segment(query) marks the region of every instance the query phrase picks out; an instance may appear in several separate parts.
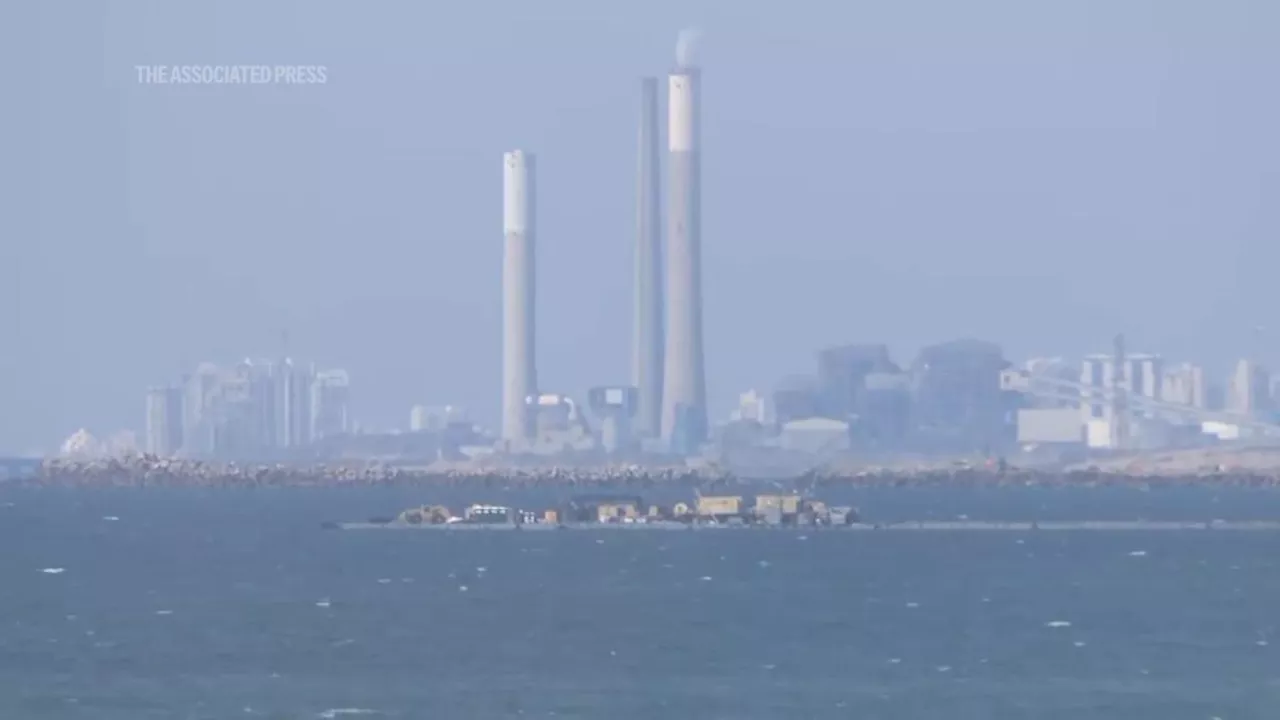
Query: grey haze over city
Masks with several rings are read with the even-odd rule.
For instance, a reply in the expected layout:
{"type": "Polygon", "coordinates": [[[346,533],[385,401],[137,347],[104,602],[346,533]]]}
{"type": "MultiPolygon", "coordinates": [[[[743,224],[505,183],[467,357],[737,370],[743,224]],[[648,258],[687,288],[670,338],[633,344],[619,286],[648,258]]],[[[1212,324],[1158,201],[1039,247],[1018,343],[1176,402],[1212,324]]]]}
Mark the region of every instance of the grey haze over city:
{"type": "Polygon", "coordinates": [[[1130,347],[1200,361],[1220,375],[1243,353],[1280,360],[1280,324],[1272,322],[1280,242],[1280,102],[1273,91],[1280,66],[1280,6],[1270,0],[1203,2],[1173,0],[829,2],[268,2],[35,3],[5,11],[12,57],[9,114],[0,259],[0,452],[42,453],[76,430],[141,429],[144,390],[211,361],[294,354],[351,372],[354,414],[365,426],[402,426],[413,404],[457,404],[496,428],[501,389],[502,152],[522,147],[538,155],[537,366],[539,388],[572,394],[630,378],[639,77],[668,72],[681,28],[698,27],[702,74],[702,264],[707,396],[711,415],[724,416],[741,392],[811,368],[814,349],[844,342],[884,342],[901,358],[932,342],[971,336],[999,343],[1010,358],[1107,352],[1114,333],[1125,332],[1130,347]],[[138,65],[324,65],[325,84],[185,85],[139,83],[138,65]]]}

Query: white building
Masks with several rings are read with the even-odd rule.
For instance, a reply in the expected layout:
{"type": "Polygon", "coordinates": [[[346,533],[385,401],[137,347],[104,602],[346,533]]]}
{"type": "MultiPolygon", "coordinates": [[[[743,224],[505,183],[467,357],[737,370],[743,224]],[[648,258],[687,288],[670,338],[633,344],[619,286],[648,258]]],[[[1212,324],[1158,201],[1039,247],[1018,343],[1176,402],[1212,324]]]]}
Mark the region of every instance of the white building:
{"type": "Polygon", "coordinates": [[[761,424],[767,424],[768,420],[766,398],[755,390],[749,390],[740,394],[737,408],[730,415],[730,421],[754,421],[761,424]]]}
{"type": "Polygon", "coordinates": [[[422,432],[441,431],[453,423],[467,422],[468,414],[464,408],[450,405],[436,406],[415,405],[411,408],[410,417],[410,430],[414,432],[422,432]]]}
{"type": "Polygon", "coordinates": [[[277,375],[275,389],[278,394],[276,415],[278,424],[276,436],[280,446],[288,448],[304,447],[311,443],[311,400],[314,369],[295,363],[290,359],[286,359],[277,365],[277,375]]]}
{"type": "Polygon", "coordinates": [[[410,411],[410,419],[409,426],[411,432],[424,432],[428,430],[428,411],[426,407],[422,405],[414,405],[410,411]]]}
{"type": "Polygon", "coordinates": [[[845,450],[849,448],[849,426],[847,422],[825,418],[816,417],[791,421],[782,425],[779,439],[781,447],[791,450],[818,454],[845,450]]]}
{"type": "Polygon", "coordinates": [[[1086,423],[1075,408],[1025,408],[1017,410],[1017,442],[1026,445],[1047,444],[1056,445],[1085,444],[1087,436],[1086,423]]]}
{"type": "Polygon", "coordinates": [[[172,456],[181,449],[183,442],[183,388],[169,386],[149,388],[146,399],[146,422],[144,442],[145,451],[150,454],[160,456],[172,456]]]}
{"type": "Polygon", "coordinates": [[[213,409],[221,389],[222,374],[218,367],[212,363],[204,362],[199,365],[194,375],[187,377],[184,383],[183,422],[183,449],[187,454],[199,456],[211,454],[214,450],[214,426],[213,409]]]}
{"type": "Polygon", "coordinates": [[[311,386],[311,438],[315,440],[325,437],[344,434],[350,431],[351,427],[349,390],[350,382],[348,374],[345,370],[335,369],[316,373],[311,386]]]}
{"type": "MultiPolygon", "coordinates": [[[[1079,384],[1092,388],[1112,389],[1120,387],[1135,395],[1156,400],[1162,400],[1164,383],[1163,360],[1159,355],[1138,353],[1126,356],[1124,379],[1118,377],[1115,356],[1108,354],[1097,354],[1086,356],[1083,360],[1079,384]]],[[[1101,396],[1086,393],[1082,401],[1082,410],[1087,420],[1093,419],[1110,420],[1112,412],[1110,403],[1103,400],[1101,396]]]]}
{"type": "Polygon", "coordinates": [[[1270,374],[1268,370],[1254,361],[1243,359],[1237,363],[1229,381],[1227,397],[1226,410],[1231,413],[1254,417],[1271,411],[1270,374]]]}

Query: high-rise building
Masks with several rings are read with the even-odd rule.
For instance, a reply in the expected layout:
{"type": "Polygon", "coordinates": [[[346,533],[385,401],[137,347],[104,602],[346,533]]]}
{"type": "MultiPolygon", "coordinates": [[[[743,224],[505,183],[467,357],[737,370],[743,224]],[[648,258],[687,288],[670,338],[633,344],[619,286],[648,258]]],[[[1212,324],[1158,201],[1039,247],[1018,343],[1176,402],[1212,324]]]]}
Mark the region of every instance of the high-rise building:
{"type": "Polygon", "coordinates": [[[313,369],[298,364],[289,359],[285,359],[278,365],[276,387],[278,400],[276,417],[278,426],[277,435],[278,445],[283,448],[299,448],[307,446],[311,441],[311,402],[313,369]]]}
{"type": "Polygon", "coordinates": [[[666,315],[663,389],[662,436],[677,452],[692,452],[708,435],[702,329],[700,175],[700,118],[699,95],[700,71],[684,52],[680,52],[675,69],[668,78],[668,136],[669,190],[666,266],[666,315]]]}
{"type": "Polygon", "coordinates": [[[146,424],[144,444],[147,453],[159,456],[172,456],[182,447],[184,423],[183,410],[183,388],[163,386],[149,388],[146,400],[146,424]]]}
{"type": "Polygon", "coordinates": [[[503,330],[502,438],[508,442],[527,439],[532,433],[527,400],[537,394],[535,351],[535,260],[536,238],[535,162],[532,154],[518,150],[504,154],[504,186],[503,330]]]}
{"type": "Polygon", "coordinates": [[[429,420],[428,409],[422,405],[413,405],[410,411],[410,432],[426,432],[429,428],[429,420]]]}
{"type": "Polygon", "coordinates": [[[334,369],[316,373],[312,382],[311,393],[311,439],[315,440],[347,433],[351,430],[350,405],[350,381],[346,370],[334,369]]]}
{"type": "Polygon", "coordinates": [[[254,365],[246,360],[221,373],[218,390],[208,407],[208,416],[213,428],[213,454],[225,458],[261,458],[264,451],[261,440],[260,413],[253,392],[254,365]]]}
{"type": "Polygon", "coordinates": [[[169,425],[167,387],[149,387],[146,394],[144,436],[143,441],[144,451],[150,454],[163,456],[169,454],[169,446],[168,429],[169,425]]]}
{"type": "Polygon", "coordinates": [[[215,447],[213,410],[219,394],[222,379],[219,369],[211,363],[200,363],[195,373],[184,380],[183,427],[183,452],[188,455],[197,456],[207,456],[214,452],[215,447]]]}
{"type": "Polygon", "coordinates": [[[213,450],[216,455],[231,458],[268,458],[279,448],[278,437],[280,427],[277,382],[278,369],[272,361],[246,359],[231,367],[218,372],[218,388],[208,399],[206,407],[206,420],[213,425],[214,446],[213,450]]]}
{"type": "MultiPolygon", "coordinates": [[[[231,366],[221,367],[207,362],[201,364],[193,374],[185,376],[180,385],[171,389],[171,414],[177,425],[167,433],[171,446],[189,456],[234,459],[267,459],[278,455],[280,450],[305,447],[312,442],[314,369],[285,358],[278,361],[246,359],[231,366]]],[[[156,399],[148,399],[148,417],[160,415],[158,394],[156,399]]],[[[153,438],[157,443],[161,435],[157,430],[153,438]]]]}
{"type": "Polygon", "coordinates": [[[277,388],[279,372],[276,364],[268,360],[248,361],[250,401],[253,406],[254,417],[253,421],[256,445],[268,451],[281,447],[279,435],[279,392],[277,388]]]}
{"type": "Polygon", "coordinates": [[[641,97],[638,139],[638,165],[636,219],[632,383],[638,391],[638,407],[634,430],[641,436],[658,437],[661,431],[661,416],[663,397],[663,312],[661,232],[659,165],[658,86],[656,78],[644,78],[641,83],[641,97]]]}
{"type": "Polygon", "coordinates": [[[1237,363],[1229,381],[1226,410],[1231,413],[1244,416],[1257,417],[1271,410],[1270,375],[1267,369],[1256,362],[1246,359],[1241,359],[1237,363]]]}

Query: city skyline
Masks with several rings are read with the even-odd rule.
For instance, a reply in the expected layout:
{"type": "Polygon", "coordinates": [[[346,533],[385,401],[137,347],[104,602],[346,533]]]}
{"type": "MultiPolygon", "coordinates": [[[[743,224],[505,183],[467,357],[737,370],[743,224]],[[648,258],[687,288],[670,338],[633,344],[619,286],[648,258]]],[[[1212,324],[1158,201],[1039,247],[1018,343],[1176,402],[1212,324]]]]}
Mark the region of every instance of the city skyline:
{"type": "Polygon", "coordinates": [[[299,362],[287,357],[274,360],[246,359],[225,366],[206,361],[171,384],[152,385],[147,389],[140,449],[157,456],[265,458],[303,451],[317,441],[348,434],[356,427],[351,408],[351,378],[345,369],[319,367],[314,363],[299,362]]]}
{"type": "Polygon", "coordinates": [[[1275,364],[1280,338],[1267,330],[1268,278],[1280,229],[1266,180],[1276,166],[1277,103],[1264,92],[1277,52],[1262,31],[1274,9],[1235,4],[1210,13],[1181,7],[1155,27],[1135,9],[1088,1],[1052,11],[1052,23],[981,0],[961,13],[938,1],[921,14],[891,7],[834,10],[843,21],[816,24],[812,11],[752,2],[735,12],[667,3],[610,11],[589,8],[565,22],[528,7],[495,18],[468,8],[450,8],[456,30],[425,44],[409,28],[438,25],[412,5],[391,3],[372,14],[321,4],[304,35],[286,11],[260,7],[255,34],[227,8],[140,8],[110,3],[70,18],[36,7],[43,42],[27,48],[41,60],[32,81],[67,90],[40,96],[34,140],[14,157],[44,169],[18,199],[4,267],[16,296],[3,313],[0,442],[14,452],[48,447],[78,428],[136,427],[140,392],[171,368],[270,344],[280,327],[289,327],[297,354],[340,359],[361,382],[361,407],[372,423],[402,422],[404,397],[446,399],[472,408],[487,426],[497,424],[500,300],[494,296],[493,158],[507,147],[532,147],[542,156],[542,231],[539,333],[543,385],[574,395],[628,378],[635,170],[635,78],[667,65],[674,30],[693,21],[709,30],[706,47],[715,82],[708,85],[704,211],[708,404],[716,414],[747,387],[765,388],[825,344],[872,339],[909,353],[938,337],[973,336],[1000,342],[1011,358],[1105,349],[1105,337],[1124,330],[1134,345],[1198,361],[1217,378],[1242,354],[1275,364]],[[192,55],[190,62],[256,60],[268,48],[284,62],[325,64],[330,81],[313,88],[199,88],[137,84],[134,67],[192,55]],[[440,73],[462,57],[467,72],[440,73]],[[465,98],[442,112],[443,97],[465,98]]]}
{"type": "MultiPolygon", "coordinates": [[[[998,345],[970,339],[959,339],[932,344],[907,364],[898,364],[887,346],[875,343],[834,346],[816,350],[817,372],[793,374],[739,394],[736,406],[714,409],[711,425],[719,443],[742,441],[741,432],[729,428],[746,420],[785,435],[789,426],[806,427],[819,420],[829,432],[841,425],[851,441],[870,432],[882,442],[902,443],[934,423],[991,433],[989,441],[974,435],[970,451],[1016,429],[1020,437],[1046,431],[1062,439],[1062,421],[1090,429],[1089,447],[1114,447],[1118,441],[1110,393],[1116,386],[1128,388],[1134,422],[1149,425],[1148,419],[1201,418],[1206,434],[1236,433],[1223,424],[1274,432],[1280,425],[1280,377],[1255,361],[1242,357],[1225,377],[1208,376],[1202,366],[1147,352],[1127,352],[1123,374],[1116,372],[1116,352],[1009,360],[998,345]],[[1024,399],[1012,405],[1001,399],[1004,370],[1031,378],[1031,384],[1017,390],[1024,399]],[[965,414],[989,407],[987,431],[965,414]],[[1012,426],[1006,412],[1019,407],[1019,421],[1012,426]],[[1024,432],[1021,412],[1033,413],[1024,432]]],[[[639,393],[630,386],[599,386],[580,399],[546,392],[526,398],[522,441],[512,445],[501,429],[471,423],[467,409],[449,404],[407,406],[407,415],[389,427],[362,426],[351,411],[349,374],[341,369],[318,370],[316,364],[282,360],[244,360],[227,366],[204,362],[178,383],[148,387],[142,432],[119,431],[107,436],[110,447],[125,448],[132,436],[138,449],[155,455],[259,460],[273,457],[305,461],[319,441],[341,455],[363,446],[357,438],[420,433],[434,434],[435,442],[470,442],[473,452],[499,439],[498,453],[557,454],[568,442],[579,452],[629,453],[641,450],[633,441],[651,436],[632,428],[639,393]]],[[[82,429],[66,440],[63,447],[96,440],[82,429]]],[[[648,451],[689,453],[689,448],[647,445],[648,451]]],[[[413,443],[401,446],[414,453],[442,445],[413,443]]]]}

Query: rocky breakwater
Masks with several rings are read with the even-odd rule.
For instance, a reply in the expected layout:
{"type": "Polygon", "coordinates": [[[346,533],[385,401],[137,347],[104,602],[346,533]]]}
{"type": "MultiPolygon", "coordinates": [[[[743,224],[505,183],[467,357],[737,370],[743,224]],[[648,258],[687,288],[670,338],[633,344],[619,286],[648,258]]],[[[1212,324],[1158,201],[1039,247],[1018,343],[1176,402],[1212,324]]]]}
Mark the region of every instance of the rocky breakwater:
{"type": "Polygon", "coordinates": [[[495,466],[439,465],[412,467],[366,463],[303,465],[261,465],[207,462],[139,455],[105,459],[53,459],[45,461],[38,474],[14,482],[29,485],[60,487],[338,487],[421,485],[465,487],[623,489],[670,487],[696,489],[706,493],[745,492],[752,487],[815,489],[826,487],[1096,487],[1121,486],[1140,488],[1195,486],[1280,488],[1280,467],[1235,467],[1224,465],[1183,469],[1123,467],[1046,470],[983,464],[928,465],[883,467],[823,467],[790,477],[745,479],[714,465],[696,466],[495,466]]]}
{"type": "Polygon", "coordinates": [[[262,465],[206,462],[139,455],[121,458],[97,459],[51,459],[46,461],[37,475],[21,482],[31,485],[62,487],[348,487],[404,485],[469,486],[494,486],[516,488],[557,487],[606,488],[667,486],[714,487],[732,481],[732,476],[713,467],[644,467],[635,465],[590,467],[500,467],[432,466],[411,468],[380,464],[262,465]]]}
{"type": "Polygon", "coordinates": [[[892,487],[915,488],[942,487],[1131,487],[1141,489],[1196,486],[1259,488],[1280,488],[1280,470],[1240,469],[1222,468],[1191,472],[1154,472],[1135,470],[1074,469],[1062,471],[1028,470],[1009,468],[966,467],[942,468],[931,467],[915,470],[898,468],[849,471],[829,470],[814,470],[795,479],[798,486],[805,487],[892,487]]]}

